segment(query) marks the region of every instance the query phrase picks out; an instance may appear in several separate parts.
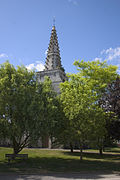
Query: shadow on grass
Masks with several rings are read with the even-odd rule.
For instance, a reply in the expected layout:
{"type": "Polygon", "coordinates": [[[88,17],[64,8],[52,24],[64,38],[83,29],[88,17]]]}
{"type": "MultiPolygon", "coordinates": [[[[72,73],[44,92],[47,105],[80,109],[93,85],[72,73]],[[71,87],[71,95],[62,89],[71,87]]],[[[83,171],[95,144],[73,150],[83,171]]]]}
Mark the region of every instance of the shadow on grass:
{"type": "MultiPolygon", "coordinates": [[[[101,160],[99,159],[108,160],[112,160],[110,161],[115,160],[120,160],[120,154],[107,154],[107,152],[104,153],[104,151],[102,155],[98,154],[100,153],[92,152],[84,152],[83,150],[83,158],[90,159],[91,158],[92,159],[101,160]]],[[[63,152],[65,155],[74,156],[80,157],[80,152],[72,152],[74,153],[68,152],[63,152]]]]}
{"type": "MultiPolygon", "coordinates": [[[[10,163],[4,162],[0,162],[0,171],[3,172],[7,172],[28,173],[32,174],[37,173],[47,173],[51,172],[58,173],[93,173],[91,172],[97,173],[98,178],[100,178],[99,173],[100,172],[108,173],[108,174],[113,172],[114,171],[120,172],[120,156],[116,155],[111,155],[105,154],[102,156],[96,153],[84,153],[83,156],[83,161],[81,161],[78,159],[73,159],[70,157],[63,159],[65,158],[55,157],[41,157],[37,156],[33,158],[34,157],[29,157],[28,160],[14,160],[16,161],[10,163]]],[[[69,153],[71,152],[63,152],[63,154],[74,156],[78,156],[80,155],[79,152],[69,153]]],[[[97,179],[97,177],[92,178],[95,179],[97,179]]]]}
{"type": "Polygon", "coordinates": [[[120,153],[120,150],[116,149],[118,150],[105,149],[105,152],[118,153],[120,153]]]}

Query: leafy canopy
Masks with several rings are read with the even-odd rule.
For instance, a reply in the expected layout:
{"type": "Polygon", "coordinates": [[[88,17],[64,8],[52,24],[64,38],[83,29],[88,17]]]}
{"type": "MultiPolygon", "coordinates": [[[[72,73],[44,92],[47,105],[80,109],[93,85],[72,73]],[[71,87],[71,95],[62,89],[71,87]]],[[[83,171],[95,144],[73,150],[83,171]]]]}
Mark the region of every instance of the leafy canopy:
{"type": "Polygon", "coordinates": [[[104,136],[105,130],[105,114],[101,107],[99,105],[99,100],[106,88],[108,83],[112,82],[115,78],[117,74],[116,75],[116,70],[117,68],[115,66],[109,65],[105,62],[95,61],[91,61],[85,62],[82,60],[81,62],[77,61],[74,62],[74,64],[77,68],[79,72],[76,74],[68,74],[69,79],[70,80],[61,84],[61,103],[62,101],[64,111],[66,116],[70,122],[70,126],[75,129],[74,130],[75,134],[73,135],[79,140],[81,147],[85,141],[85,140],[89,140],[96,137],[101,138],[104,136]]]}
{"type": "Polygon", "coordinates": [[[54,101],[55,95],[52,90],[51,83],[50,79],[46,79],[44,83],[38,83],[36,78],[36,74],[32,71],[28,71],[24,66],[19,66],[16,68],[8,62],[0,65],[0,122],[1,136],[9,139],[12,144],[15,154],[21,151],[25,146],[29,145],[31,139],[36,140],[40,137],[43,132],[50,134],[53,122],[52,119],[54,115],[55,110],[54,101]],[[50,122],[51,119],[51,123],[50,122]]]}

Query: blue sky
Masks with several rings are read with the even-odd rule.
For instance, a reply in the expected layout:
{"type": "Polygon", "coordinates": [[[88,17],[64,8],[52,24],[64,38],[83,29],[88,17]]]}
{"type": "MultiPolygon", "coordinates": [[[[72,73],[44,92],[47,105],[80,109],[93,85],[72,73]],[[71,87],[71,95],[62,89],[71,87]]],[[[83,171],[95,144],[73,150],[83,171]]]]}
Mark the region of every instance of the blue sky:
{"type": "Polygon", "coordinates": [[[45,62],[46,55],[45,53],[48,47],[52,27],[53,23],[54,16],[56,20],[56,27],[58,38],[62,63],[67,73],[68,72],[77,72],[73,64],[74,60],[78,60],[84,59],[85,61],[98,59],[102,60],[107,59],[108,63],[118,65],[120,70],[120,0],[0,0],[0,64],[8,60],[15,65],[19,65],[23,64],[28,67],[36,67],[38,71],[42,69],[45,62]]]}

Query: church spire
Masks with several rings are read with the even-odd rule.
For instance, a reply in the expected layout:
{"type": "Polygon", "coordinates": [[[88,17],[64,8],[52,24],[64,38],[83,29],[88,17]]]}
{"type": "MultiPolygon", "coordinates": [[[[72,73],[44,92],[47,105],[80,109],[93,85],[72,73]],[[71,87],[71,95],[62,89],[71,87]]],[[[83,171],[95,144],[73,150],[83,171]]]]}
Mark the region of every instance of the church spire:
{"type": "Polygon", "coordinates": [[[55,24],[54,22],[52,29],[50,40],[49,46],[47,52],[47,56],[45,66],[45,70],[47,70],[58,69],[62,67],[61,62],[60,52],[59,47],[57,35],[55,25],[55,24]]]}

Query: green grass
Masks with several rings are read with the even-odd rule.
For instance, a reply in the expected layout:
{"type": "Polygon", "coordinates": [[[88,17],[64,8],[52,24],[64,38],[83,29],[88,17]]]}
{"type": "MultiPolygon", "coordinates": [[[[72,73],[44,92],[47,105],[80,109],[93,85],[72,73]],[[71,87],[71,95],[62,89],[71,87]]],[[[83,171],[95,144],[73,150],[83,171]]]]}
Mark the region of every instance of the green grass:
{"type": "Polygon", "coordinates": [[[5,159],[5,154],[8,153],[12,153],[12,149],[10,148],[2,148],[1,146],[0,151],[0,172],[10,172],[31,173],[43,173],[50,172],[100,172],[98,171],[107,172],[120,172],[120,148],[107,149],[107,150],[101,157],[96,150],[88,150],[84,151],[83,160],[84,161],[80,161],[80,156],[79,158],[80,153],[77,151],[73,152],[75,153],[70,153],[69,151],[57,150],[52,150],[32,149],[25,149],[20,153],[27,153],[29,157],[28,160],[16,160],[9,163],[5,159]]]}

